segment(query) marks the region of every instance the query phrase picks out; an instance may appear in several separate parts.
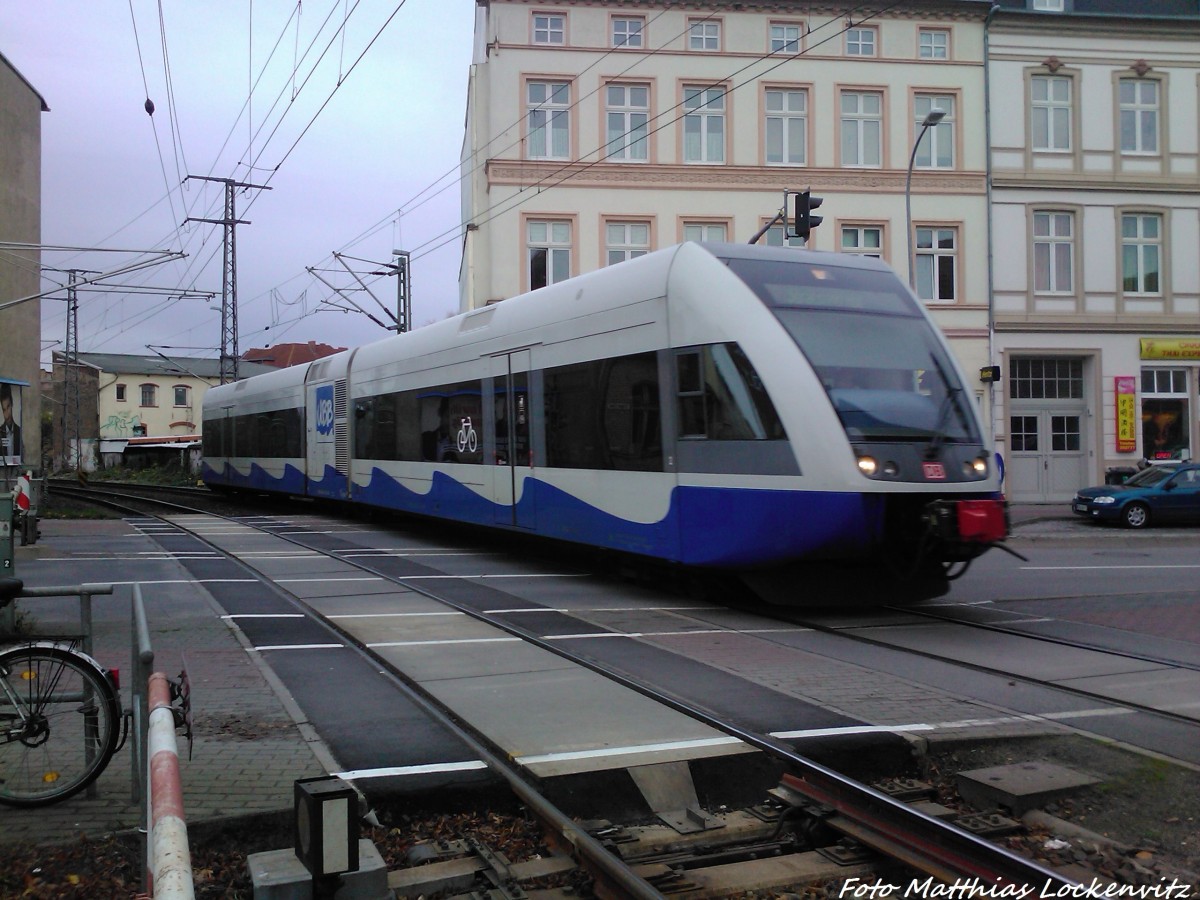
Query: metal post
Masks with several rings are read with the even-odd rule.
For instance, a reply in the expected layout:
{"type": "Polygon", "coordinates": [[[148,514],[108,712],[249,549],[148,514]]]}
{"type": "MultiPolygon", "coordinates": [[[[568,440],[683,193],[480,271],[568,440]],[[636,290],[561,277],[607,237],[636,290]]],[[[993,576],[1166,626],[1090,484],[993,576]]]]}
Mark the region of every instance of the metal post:
{"type": "Polygon", "coordinates": [[[911,183],[916,154],[922,139],[930,127],[934,126],[944,118],[946,112],[937,108],[931,108],[922,122],[921,130],[914,142],[907,170],[905,191],[906,211],[906,228],[908,252],[908,263],[910,288],[916,293],[915,274],[915,259],[913,235],[913,227],[911,207],[911,183]]]}

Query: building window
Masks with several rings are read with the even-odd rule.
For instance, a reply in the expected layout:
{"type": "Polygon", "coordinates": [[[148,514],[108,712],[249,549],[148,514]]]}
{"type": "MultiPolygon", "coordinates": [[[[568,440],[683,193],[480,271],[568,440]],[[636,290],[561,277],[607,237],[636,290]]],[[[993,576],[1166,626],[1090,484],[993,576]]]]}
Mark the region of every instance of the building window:
{"type": "Polygon", "coordinates": [[[529,282],[531,291],[570,279],[571,233],[571,223],[566,221],[530,220],[527,224],[527,251],[529,282]]]}
{"type": "Polygon", "coordinates": [[[941,109],[945,115],[939,123],[926,129],[918,145],[914,165],[919,168],[953,168],[955,159],[955,98],[950,95],[933,95],[919,94],[914,97],[914,112],[917,132],[919,133],[926,117],[932,109],[941,109]]]}
{"type": "Polygon", "coordinates": [[[841,161],[843,166],[870,167],[881,167],[882,145],[882,94],[878,92],[862,92],[848,91],[841,94],[841,161]]]}
{"type": "Polygon", "coordinates": [[[528,156],[532,159],[569,159],[570,142],[569,135],[569,109],[570,87],[569,82],[530,82],[527,86],[528,114],[528,156]]]}
{"type": "Polygon", "coordinates": [[[804,165],[806,161],[807,123],[807,90],[766,90],[765,95],[766,120],[765,125],[765,154],[767,164],[788,165],[804,165]]]}
{"type": "Polygon", "coordinates": [[[1034,75],[1031,82],[1032,135],[1034,150],[1045,151],[1068,152],[1072,149],[1072,81],[1069,77],[1034,75]]]}
{"type": "Polygon", "coordinates": [[[1074,214],[1069,212],[1046,211],[1034,213],[1033,219],[1035,291],[1041,293],[1074,294],[1073,274],[1074,268],[1074,214]]]}
{"type": "Polygon", "coordinates": [[[116,402],[126,402],[126,385],[124,384],[120,383],[115,385],[115,398],[116,402]]]}
{"type": "Polygon", "coordinates": [[[1032,452],[1038,450],[1038,416],[1010,416],[1009,431],[1009,446],[1012,451],[1023,451],[1032,452]]]}
{"type": "Polygon", "coordinates": [[[805,240],[799,237],[787,237],[785,227],[781,225],[774,225],[769,228],[762,239],[765,245],[773,247],[789,247],[804,248],[806,244],[805,240]]]}
{"type": "Polygon", "coordinates": [[[688,46],[690,50],[701,51],[720,51],[720,22],[709,20],[690,20],[688,32],[688,46]]]}
{"type": "Polygon", "coordinates": [[[698,242],[726,242],[728,238],[728,232],[726,223],[717,223],[693,222],[683,224],[683,240],[698,242]]]}
{"type": "Polygon", "coordinates": [[[1160,267],[1162,242],[1162,216],[1155,214],[1130,214],[1121,216],[1122,230],[1122,259],[1123,293],[1161,295],[1160,267]]]}
{"type": "Polygon", "coordinates": [[[189,398],[189,390],[187,386],[175,386],[173,390],[174,396],[174,407],[184,407],[188,406],[189,398]]]}
{"type": "Polygon", "coordinates": [[[846,53],[850,56],[865,56],[872,57],[876,56],[877,33],[875,28],[865,27],[847,28],[846,35],[846,53]]]}
{"type": "Polygon", "coordinates": [[[1081,418],[1076,415],[1051,415],[1050,420],[1051,450],[1056,451],[1079,451],[1081,447],[1081,418]]]}
{"type": "Polygon", "coordinates": [[[142,384],[140,390],[141,400],[140,405],[143,407],[154,407],[157,405],[156,394],[156,386],[151,384],[142,384]]]}
{"type": "Polygon", "coordinates": [[[803,33],[802,26],[797,24],[778,24],[772,23],[769,27],[770,53],[783,53],[794,54],[799,52],[801,48],[801,40],[803,33]]]}
{"type": "Polygon", "coordinates": [[[645,85],[625,85],[611,84],[606,86],[606,118],[607,158],[619,160],[644,161],[648,158],[649,87],[645,85]]]}
{"type": "Polygon", "coordinates": [[[565,16],[561,15],[535,14],[533,18],[533,39],[535,44],[563,45],[565,41],[565,16]]]}
{"type": "Polygon", "coordinates": [[[1064,0],[1031,0],[1031,8],[1036,11],[1044,11],[1059,12],[1064,11],[1064,0]]]}
{"type": "Polygon", "coordinates": [[[1141,79],[1119,79],[1119,113],[1121,150],[1125,153],[1153,154],[1158,152],[1159,85],[1157,81],[1141,79]]]}
{"type": "Polygon", "coordinates": [[[1185,368],[1142,368],[1141,375],[1143,442],[1143,456],[1149,459],[1187,459],[1191,457],[1188,437],[1190,433],[1188,374],[1185,368]]]}
{"type": "Polygon", "coordinates": [[[1014,399],[1083,399],[1083,360],[1076,358],[1015,358],[1010,361],[1009,384],[1010,397],[1014,399]]]}
{"type": "Polygon", "coordinates": [[[608,222],[605,227],[606,239],[606,264],[611,265],[645,255],[650,251],[650,224],[645,222],[608,222]]]}
{"type": "Polygon", "coordinates": [[[878,258],[882,258],[883,236],[883,228],[878,226],[841,226],[841,251],[853,254],[878,258]]]}
{"type": "Polygon", "coordinates": [[[641,17],[617,17],[612,20],[612,47],[642,48],[643,44],[643,39],[645,24],[645,19],[641,17]]]}
{"type": "Polygon", "coordinates": [[[949,58],[949,43],[950,35],[947,30],[919,29],[919,58],[926,59],[945,60],[949,58]]]}
{"type": "Polygon", "coordinates": [[[958,299],[956,274],[957,270],[957,228],[916,227],[915,232],[915,265],[917,293],[922,300],[937,302],[953,302],[958,299]]]}
{"type": "Polygon", "coordinates": [[[722,163],[725,159],[725,88],[697,87],[684,86],[684,161],[694,163],[722,163]]]}

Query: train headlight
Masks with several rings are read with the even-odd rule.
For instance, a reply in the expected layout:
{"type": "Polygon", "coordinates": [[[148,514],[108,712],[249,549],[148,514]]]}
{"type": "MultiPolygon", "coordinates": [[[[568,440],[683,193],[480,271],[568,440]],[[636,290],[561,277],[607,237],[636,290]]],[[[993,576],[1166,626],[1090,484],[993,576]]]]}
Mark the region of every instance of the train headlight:
{"type": "Polygon", "coordinates": [[[988,461],[986,457],[980,456],[966,464],[966,475],[979,478],[987,477],[988,472],[988,461]]]}
{"type": "Polygon", "coordinates": [[[878,468],[877,461],[872,457],[863,455],[858,457],[857,464],[860,472],[869,477],[874,477],[878,468]]]}
{"type": "Polygon", "coordinates": [[[899,466],[893,461],[889,460],[884,464],[882,472],[884,476],[891,477],[895,477],[899,475],[899,466]]]}

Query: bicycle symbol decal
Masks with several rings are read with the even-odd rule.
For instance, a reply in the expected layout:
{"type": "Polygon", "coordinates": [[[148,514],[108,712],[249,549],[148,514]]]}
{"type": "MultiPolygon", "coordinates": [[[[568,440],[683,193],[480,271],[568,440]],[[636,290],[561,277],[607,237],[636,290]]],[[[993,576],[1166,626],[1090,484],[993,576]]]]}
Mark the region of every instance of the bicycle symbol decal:
{"type": "Polygon", "coordinates": [[[473,426],[471,417],[463,417],[461,421],[461,426],[457,434],[457,444],[459,452],[476,452],[478,444],[478,440],[477,433],[473,426]]]}

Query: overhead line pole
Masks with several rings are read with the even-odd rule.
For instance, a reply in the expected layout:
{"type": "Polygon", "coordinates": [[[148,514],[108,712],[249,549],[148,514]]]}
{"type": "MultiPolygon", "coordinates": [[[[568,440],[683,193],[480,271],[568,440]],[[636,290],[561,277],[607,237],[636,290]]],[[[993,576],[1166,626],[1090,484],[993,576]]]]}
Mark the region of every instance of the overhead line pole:
{"type": "Polygon", "coordinates": [[[195,221],[223,226],[223,256],[220,360],[220,383],[224,384],[238,379],[238,329],[237,318],[235,225],[252,223],[237,219],[235,211],[235,195],[237,189],[249,189],[272,190],[269,186],[244,183],[227,178],[190,175],[186,178],[224,184],[225,194],[223,219],[213,219],[188,217],[184,223],[195,221]]]}

